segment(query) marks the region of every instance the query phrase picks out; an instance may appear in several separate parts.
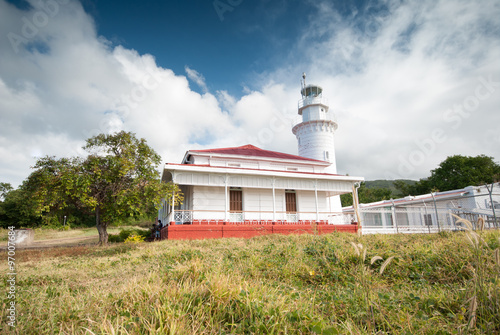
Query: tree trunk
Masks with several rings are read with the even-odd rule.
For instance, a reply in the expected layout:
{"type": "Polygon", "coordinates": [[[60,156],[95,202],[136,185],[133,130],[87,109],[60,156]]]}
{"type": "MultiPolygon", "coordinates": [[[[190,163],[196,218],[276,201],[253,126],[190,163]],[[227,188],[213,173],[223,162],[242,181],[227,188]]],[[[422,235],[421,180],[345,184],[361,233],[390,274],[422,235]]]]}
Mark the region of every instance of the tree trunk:
{"type": "Polygon", "coordinates": [[[101,221],[100,216],[100,209],[98,206],[96,209],[96,225],[99,235],[99,245],[104,246],[102,245],[107,245],[108,241],[107,225],[106,223],[101,221]]]}

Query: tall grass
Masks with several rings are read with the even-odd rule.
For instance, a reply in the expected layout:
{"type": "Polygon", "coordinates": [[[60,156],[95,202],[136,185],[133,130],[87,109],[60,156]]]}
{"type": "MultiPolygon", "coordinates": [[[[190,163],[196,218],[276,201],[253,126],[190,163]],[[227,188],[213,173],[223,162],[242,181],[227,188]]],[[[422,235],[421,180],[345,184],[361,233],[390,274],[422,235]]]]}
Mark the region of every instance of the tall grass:
{"type": "MultiPolygon", "coordinates": [[[[472,275],[471,284],[468,290],[469,297],[468,320],[467,328],[472,329],[478,327],[489,333],[493,333],[498,330],[498,324],[500,324],[500,289],[499,276],[500,272],[498,270],[500,265],[499,256],[500,246],[492,250],[483,237],[484,221],[481,217],[476,224],[477,231],[474,230],[473,224],[469,221],[458,216],[454,215],[457,219],[457,224],[464,223],[467,238],[469,242],[469,249],[473,260],[470,264],[472,275]],[[496,267],[496,273],[491,279],[488,273],[488,268],[491,261],[496,267]]],[[[498,240],[500,243],[500,236],[498,240]]]]}
{"type": "MultiPolygon", "coordinates": [[[[480,300],[499,293],[499,265],[495,261],[495,251],[499,246],[500,232],[480,232],[482,253],[481,274],[486,290],[486,296],[478,295],[474,327],[470,326],[470,298],[476,284],[477,255],[473,254],[466,232],[429,235],[358,236],[354,234],[345,234],[285,236],[273,235],[249,239],[230,239],[123,244],[100,248],[83,247],[62,249],[17,251],[18,291],[18,323],[14,333],[21,334],[378,334],[489,334],[499,332],[498,306],[480,310],[480,300]],[[366,290],[360,289],[360,257],[366,252],[363,266],[367,267],[365,287],[369,289],[368,304],[366,298],[366,290]],[[364,245],[363,254],[358,255],[350,243],[364,245]],[[386,260],[397,254],[389,266],[375,256],[386,260]]],[[[6,318],[5,298],[2,310],[2,321],[6,318]]],[[[7,272],[5,261],[0,263],[0,271],[7,272]]],[[[9,333],[4,321],[1,333],[9,333]]]]}

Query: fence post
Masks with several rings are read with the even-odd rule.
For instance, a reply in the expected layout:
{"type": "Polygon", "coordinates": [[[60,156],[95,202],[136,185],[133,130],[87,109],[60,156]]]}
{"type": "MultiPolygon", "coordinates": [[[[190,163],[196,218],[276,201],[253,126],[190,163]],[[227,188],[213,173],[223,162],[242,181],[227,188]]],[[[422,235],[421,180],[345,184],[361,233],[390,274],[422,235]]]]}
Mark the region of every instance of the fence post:
{"type": "MultiPolygon", "coordinates": [[[[422,199],[423,204],[424,204],[425,209],[425,213],[426,217],[428,215],[427,208],[425,201],[422,199]]],[[[424,218],[424,223],[427,225],[428,229],[429,234],[431,233],[430,226],[429,224],[428,226],[426,221],[424,218]]],[[[431,219],[431,223],[432,225],[432,221],[431,219]]]]}
{"type": "Polygon", "coordinates": [[[359,200],[357,191],[360,186],[360,183],[357,182],[353,184],[352,188],[353,192],[352,191],[353,197],[353,207],[357,218],[358,224],[358,235],[361,235],[361,225],[362,227],[361,217],[359,213],[359,200]]]}
{"type": "Polygon", "coordinates": [[[441,232],[439,221],[439,217],[437,207],[437,205],[434,194],[435,193],[431,192],[431,195],[433,199],[435,210],[436,218],[438,226],[438,232],[441,232]]]}
{"type": "Polygon", "coordinates": [[[489,188],[487,184],[485,184],[486,187],[489,193],[490,199],[490,203],[492,208],[494,219],[494,227],[497,228],[498,228],[497,220],[496,216],[495,207],[493,202],[492,195],[494,184],[493,182],[491,185],[491,189],[489,188]]]}
{"type": "Polygon", "coordinates": [[[398,228],[396,216],[395,205],[394,201],[392,198],[390,199],[392,203],[392,214],[394,225],[395,225],[397,234],[399,233],[399,229],[398,228]]]}

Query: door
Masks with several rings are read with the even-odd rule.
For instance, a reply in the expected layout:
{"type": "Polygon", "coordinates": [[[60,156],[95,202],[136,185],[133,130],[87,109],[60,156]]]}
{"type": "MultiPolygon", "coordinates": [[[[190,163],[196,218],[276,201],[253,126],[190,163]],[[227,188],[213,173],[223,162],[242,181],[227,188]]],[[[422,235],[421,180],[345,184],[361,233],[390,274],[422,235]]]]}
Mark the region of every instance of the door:
{"type": "Polygon", "coordinates": [[[233,222],[242,222],[244,218],[243,219],[242,204],[242,190],[240,189],[230,189],[229,200],[230,204],[229,209],[230,207],[230,220],[233,222]]]}
{"type": "Polygon", "coordinates": [[[296,192],[294,191],[286,191],[285,194],[286,211],[287,221],[290,222],[297,222],[298,220],[297,209],[296,192]]]}

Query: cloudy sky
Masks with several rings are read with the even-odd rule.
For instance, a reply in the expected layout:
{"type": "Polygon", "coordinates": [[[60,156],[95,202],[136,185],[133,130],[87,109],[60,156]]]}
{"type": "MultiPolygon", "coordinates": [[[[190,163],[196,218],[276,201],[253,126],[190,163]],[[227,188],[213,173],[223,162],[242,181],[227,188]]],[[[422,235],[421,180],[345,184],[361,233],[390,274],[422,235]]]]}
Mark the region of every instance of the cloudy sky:
{"type": "Polygon", "coordinates": [[[17,186],[27,177],[37,157],[52,155],[59,157],[81,155],[85,138],[124,129],[145,138],[166,162],[180,162],[186,150],[252,144],[265,149],[297,154],[297,142],[291,130],[297,112],[302,72],[306,72],[308,83],[321,84],[339,123],[336,139],[338,173],[363,176],[367,179],[422,178],[448,156],[456,154],[473,155],[486,154],[500,161],[500,2],[493,0],[474,1],[446,0],[399,1],[223,0],[149,1],[59,0],[0,1],[0,181],[17,186]]]}

